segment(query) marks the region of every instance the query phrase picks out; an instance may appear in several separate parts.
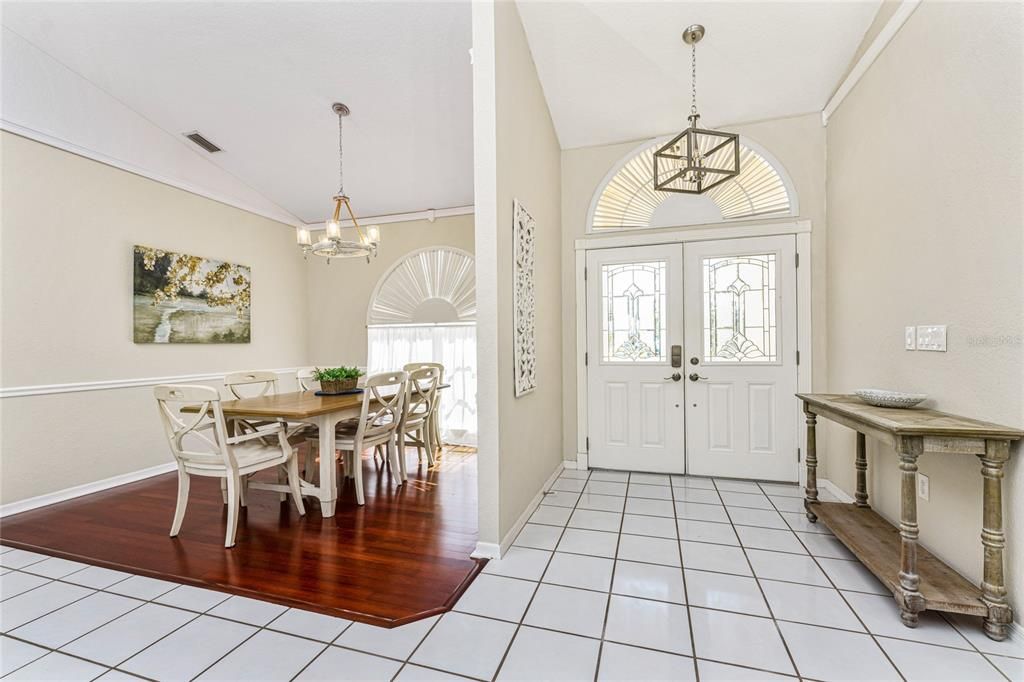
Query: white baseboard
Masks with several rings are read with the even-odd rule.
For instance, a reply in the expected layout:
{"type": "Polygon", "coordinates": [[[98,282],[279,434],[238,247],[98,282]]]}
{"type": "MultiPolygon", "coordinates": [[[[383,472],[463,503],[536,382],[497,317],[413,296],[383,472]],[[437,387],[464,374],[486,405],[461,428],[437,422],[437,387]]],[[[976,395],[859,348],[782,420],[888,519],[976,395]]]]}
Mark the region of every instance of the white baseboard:
{"type": "Polygon", "coordinates": [[[494,543],[478,542],[474,551],[471,555],[472,558],[498,559],[507,552],[509,548],[530,517],[539,505],[545,494],[554,483],[565,467],[564,460],[557,467],[528,505],[524,511],[501,541],[500,545],[494,543]]]}
{"type": "Polygon", "coordinates": [[[474,559],[500,559],[501,550],[500,545],[496,543],[491,543],[477,542],[475,550],[471,553],[470,557],[474,559]]]}
{"type": "Polygon", "coordinates": [[[575,461],[569,460],[564,460],[563,464],[565,469],[576,470],[587,470],[589,467],[588,454],[585,452],[578,452],[575,461]]]}
{"type": "Polygon", "coordinates": [[[828,479],[827,479],[817,479],[817,487],[822,490],[826,491],[835,496],[840,502],[847,503],[852,503],[856,500],[828,479]]]}
{"type": "Polygon", "coordinates": [[[144,469],[42,495],[6,504],[0,506],[0,518],[65,501],[166,473],[175,471],[177,467],[176,463],[172,461],[144,469]]]}

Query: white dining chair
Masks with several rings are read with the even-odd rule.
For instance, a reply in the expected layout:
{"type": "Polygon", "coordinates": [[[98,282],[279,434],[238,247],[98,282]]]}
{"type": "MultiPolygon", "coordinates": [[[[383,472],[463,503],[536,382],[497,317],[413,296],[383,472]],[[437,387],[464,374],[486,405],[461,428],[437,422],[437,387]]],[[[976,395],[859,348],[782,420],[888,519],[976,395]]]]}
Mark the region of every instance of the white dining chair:
{"type": "MultiPolygon", "coordinates": [[[[396,434],[403,415],[403,409],[407,395],[406,384],[409,375],[403,371],[377,374],[367,377],[364,386],[360,415],[357,420],[349,420],[338,424],[335,433],[335,449],[345,453],[344,462],[345,476],[354,480],[357,502],[360,506],[365,504],[362,476],[361,454],[365,449],[381,445],[385,447],[392,474],[401,486],[405,481],[396,444],[396,434]]],[[[310,448],[319,456],[330,456],[334,453],[318,453],[319,439],[309,438],[307,442],[310,448]]]]}
{"type": "Polygon", "coordinates": [[[314,379],[314,368],[304,368],[298,370],[296,374],[296,381],[300,391],[315,391],[319,390],[319,382],[314,379]]]}
{"type": "MultiPolygon", "coordinates": [[[[440,422],[442,396],[439,391],[437,397],[430,419],[434,448],[440,453],[443,449],[443,442],[441,437],[440,422]]],[[[418,369],[433,367],[439,370],[439,374],[437,380],[439,385],[444,383],[445,372],[445,368],[442,363],[428,362],[415,362],[404,365],[403,370],[410,373],[418,369]]]]}
{"type": "Polygon", "coordinates": [[[439,382],[439,370],[435,367],[424,367],[410,372],[407,384],[405,407],[402,413],[397,436],[400,464],[403,480],[407,480],[407,474],[405,456],[405,447],[409,444],[416,446],[419,459],[422,460],[422,452],[426,451],[429,466],[433,466],[435,462],[431,417],[435,408],[439,382]]]}
{"type": "Polygon", "coordinates": [[[247,506],[247,476],[266,469],[283,469],[287,480],[287,488],[301,516],[305,513],[299,486],[297,462],[283,423],[273,422],[254,431],[229,437],[218,391],[212,387],[189,385],[157,385],[154,390],[167,440],[178,467],[178,497],[170,537],[176,537],[179,533],[187,506],[191,476],[216,477],[226,482],[228,513],[225,547],[234,547],[240,506],[247,506]],[[193,405],[195,413],[181,413],[180,408],[193,405]]]}

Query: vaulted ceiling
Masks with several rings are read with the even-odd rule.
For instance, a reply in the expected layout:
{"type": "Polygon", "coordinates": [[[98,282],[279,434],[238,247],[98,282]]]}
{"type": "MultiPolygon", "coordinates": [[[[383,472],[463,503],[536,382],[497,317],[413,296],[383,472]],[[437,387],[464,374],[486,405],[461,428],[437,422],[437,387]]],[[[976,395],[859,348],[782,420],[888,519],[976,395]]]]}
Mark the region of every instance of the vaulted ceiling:
{"type": "MultiPolygon", "coordinates": [[[[336,99],[349,105],[353,113],[345,122],[345,187],[358,214],[373,215],[472,205],[472,138],[471,9],[468,2],[96,2],[4,3],[3,25],[173,136],[197,130],[224,150],[206,158],[293,215],[307,222],[322,220],[329,211],[338,176],[337,120],[330,107],[336,99]]],[[[80,127],[103,126],[105,122],[82,117],[80,127]]]]}
{"type": "Polygon", "coordinates": [[[704,24],[708,34],[697,46],[698,102],[703,124],[718,126],[820,111],[839,82],[878,9],[880,0],[773,2],[684,1],[680,2],[609,2],[605,0],[585,0],[574,2],[519,2],[518,7],[559,139],[563,149],[649,138],[685,128],[690,102],[690,49],[681,40],[682,29],[693,23],[704,24]]]}
{"type": "MultiPolygon", "coordinates": [[[[4,2],[4,123],[38,129],[84,148],[102,146],[98,129],[120,145],[118,153],[94,148],[112,158],[134,155],[136,167],[152,161],[154,176],[183,177],[200,190],[204,187],[287,222],[322,221],[337,186],[337,121],[329,106],[340,99],[353,109],[345,124],[345,185],[358,215],[371,216],[468,205],[473,203],[471,4],[463,0],[450,2],[4,2]],[[211,155],[183,141],[182,133],[198,130],[225,151],[211,155]],[[81,82],[85,100],[109,99],[107,108],[80,109],[67,84],[81,82]],[[49,70],[33,69],[46,59],[49,70]]],[[[699,104],[706,123],[712,126],[820,111],[841,78],[881,2],[875,0],[836,2],[659,2],[582,0],[570,2],[519,1],[518,6],[562,147],[567,148],[649,138],[682,128],[689,105],[689,53],[678,37],[686,25],[703,22],[709,33],[698,49],[699,104]]]]}

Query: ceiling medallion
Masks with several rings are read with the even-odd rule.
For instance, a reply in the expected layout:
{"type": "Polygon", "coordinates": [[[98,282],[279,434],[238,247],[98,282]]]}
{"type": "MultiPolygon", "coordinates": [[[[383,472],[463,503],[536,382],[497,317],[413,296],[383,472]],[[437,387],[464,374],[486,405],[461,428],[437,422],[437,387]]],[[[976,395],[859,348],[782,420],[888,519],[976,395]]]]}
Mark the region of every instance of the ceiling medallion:
{"type": "Polygon", "coordinates": [[[700,116],[696,102],[696,44],[705,36],[705,27],[695,24],[688,27],[682,34],[683,41],[691,47],[691,106],[688,118],[689,127],[660,148],[654,152],[654,186],[656,190],[688,194],[701,194],[739,174],[740,168],[738,134],[698,128],[700,116]]]}
{"type": "Polygon", "coordinates": [[[376,257],[380,239],[380,231],[378,226],[372,224],[364,233],[351,207],[349,197],[344,193],[343,168],[343,119],[350,114],[349,108],[341,103],[333,103],[332,108],[338,119],[339,191],[332,198],[334,205],[332,216],[325,222],[325,231],[314,235],[308,227],[296,227],[297,244],[302,248],[305,258],[309,253],[326,258],[329,265],[331,258],[344,258],[365,257],[369,264],[371,257],[376,257]],[[341,224],[341,213],[343,205],[353,226],[343,228],[341,224]],[[354,233],[343,236],[343,230],[353,229],[354,233]]]}

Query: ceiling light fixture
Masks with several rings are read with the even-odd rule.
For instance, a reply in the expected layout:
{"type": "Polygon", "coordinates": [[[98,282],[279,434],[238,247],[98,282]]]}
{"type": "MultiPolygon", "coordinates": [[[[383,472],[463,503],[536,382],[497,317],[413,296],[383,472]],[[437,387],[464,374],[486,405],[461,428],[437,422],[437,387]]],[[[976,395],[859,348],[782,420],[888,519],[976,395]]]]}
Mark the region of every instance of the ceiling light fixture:
{"type": "Polygon", "coordinates": [[[339,189],[336,195],[331,198],[334,203],[333,215],[326,222],[324,232],[314,235],[308,227],[296,227],[296,240],[307,258],[309,253],[326,258],[329,265],[331,258],[344,258],[365,257],[369,264],[371,257],[376,257],[380,239],[380,230],[378,225],[369,226],[365,232],[360,226],[350,204],[350,200],[344,191],[343,158],[343,119],[350,114],[349,108],[341,103],[333,103],[332,108],[338,119],[339,189]],[[341,213],[343,205],[352,223],[352,228],[341,228],[341,213]],[[343,229],[348,230],[353,228],[355,232],[350,239],[343,237],[343,229]]]}
{"type": "Polygon", "coordinates": [[[688,194],[701,194],[739,174],[739,143],[737,134],[698,128],[700,116],[696,102],[696,44],[705,36],[705,27],[695,23],[684,30],[682,40],[691,47],[691,105],[688,120],[690,126],[654,153],[654,186],[656,190],[688,194]]]}

